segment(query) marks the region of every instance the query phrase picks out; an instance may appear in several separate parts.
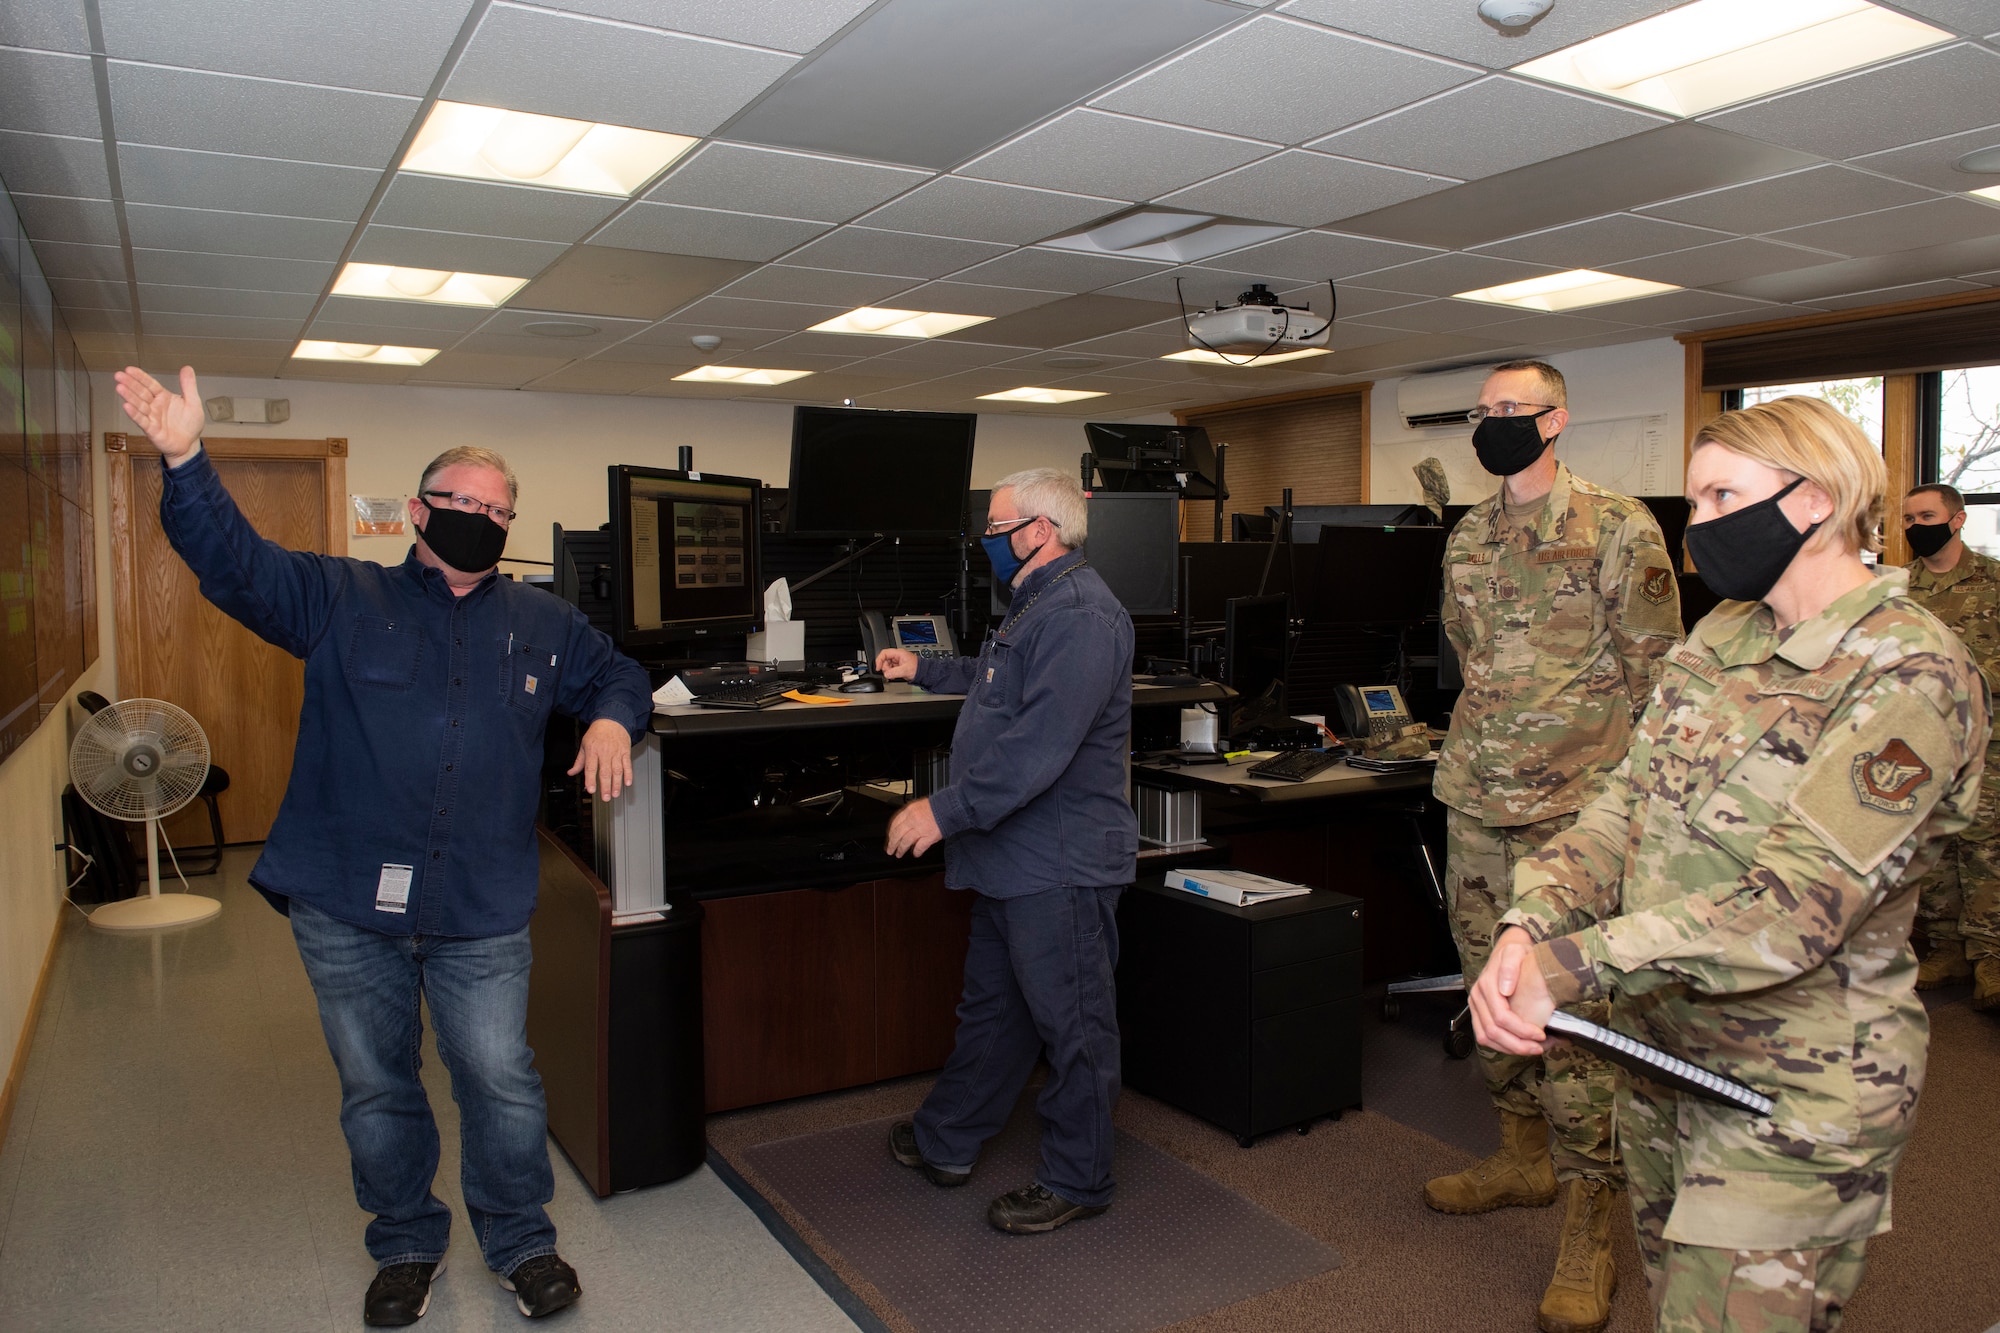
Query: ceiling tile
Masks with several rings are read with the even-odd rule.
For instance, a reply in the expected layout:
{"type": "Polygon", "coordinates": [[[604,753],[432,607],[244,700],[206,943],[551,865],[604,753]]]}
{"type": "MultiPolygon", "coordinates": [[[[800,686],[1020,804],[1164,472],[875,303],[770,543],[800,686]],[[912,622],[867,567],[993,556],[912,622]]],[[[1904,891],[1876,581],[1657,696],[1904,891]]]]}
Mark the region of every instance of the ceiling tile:
{"type": "Polygon", "coordinates": [[[1332,153],[1470,181],[1626,137],[1669,123],[1664,118],[1606,104],[1536,84],[1508,78],[1489,78],[1314,142],[1311,146],[1332,153]],[[1522,126],[1533,126],[1533,133],[1522,133],[1522,126]]]}
{"type": "Polygon", "coordinates": [[[514,303],[536,309],[648,319],[656,319],[738,278],[754,267],[749,262],[645,252],[598,245],[580,245],[573,248],[514,298],[514,303]]]}
{"type": "Polygon", "coordinates": [[[478,350],[473,343],[507,339],[526,343],[526,355],[560,355],[571,358],[603,349],[648,328],[648,321],[600,316],[582,316],[566,313],[509,307],[494,314],[463,347],[478,350]],[[568,331],[582,327],[595,328],[595,333],[574,336],[568,331]],[[561,329],[561,337],[547,335],[561,329]]]}
{"type": "Polygon", "coordinates": [[[970,328],[936,341],[958,340],[1031,347],[1053,347],[1154,323],[1170,316],[1178,317],[1177,309],[1167,304],[1099,295],[1077,295],[970,328]]]}
{"type": "Polygon", "coordinates": [[[79,56],[0,48],[0,129],[93,138],[102,132],[89,59],[79,56]]]}
{"type": "MultiPolygon", "coordinates": [[[[654,365],[676,364],[685,365],[710,357],[732,357],[764,348],[789,336],[772,330],[727,328],[686,322],[677,318],[653,325],[635,336],[600,353],[598,358],[654,365]],[[699,333],[723,336],[722,348],[712,353],[703,353],[692,348],[689,339],[699,333]]],[[[827,364],[845,364],[857,358],[851,355],[828,358],[827,364]]]]}
{"type": "Polygon", "coordinates": [[[927,180],[928,172],[871,163],[730,143],[708,143],[676,168],[646,197],[650,201],[841,223],[927,180]]]}
{"type": "Polygon", "coordinates": [[[944,312],[966,315],[981,315],[996,318],[1014,314],[1062,299],[1057,294],[1046,291],[1017,289],[955,281],[939,281],[914,288],[898,296],[899,305],[892,308],[944,312]]]}
{"type": "Polygon", "coordinates": [[[282,258],[235,256],[135,248],[134,259],[138,280],[142,283],[286,292],[321,292],[333,275],[333,263],[282,258]]]}
{"type": "MultiPolygon", "coordinates": [[[[772,340],[760,349],[760,353],[785,356],[804,355],[846,359],[850,364],[880,355],[885,343],[885,339],[860,335],[802,332],[772,340]]],[[[656,329],[645,335],[645,341],[654,341],[660,334],[656,329]]]]}
{"type": "Polygon", "coordinates": [[[730,138],[945,170],[1242,15],[1237,7],[1200,0],[1011,0],[1005,4],[966,4],[959,0],[888,0],[729,126],[730,138]]]}
{"type": "Polygon", "coordinates": [[[1312,228],[1353,214],[1369,212],[1451,187],[1455,182],[1303,150],[1292,150],[1271,157],[1160,200],[1170,206],[1312,228]]]}
{"type": "Polygon", "coordinates": [[[0,130],[0,177],[12,190],[75,197],[110,198],[109,178],[102,144],[97,138],[75,138],[0,130]]]}
{"type": "Polygon", "coordinates": [[[491,309],[446,306],[425,302],[373,299],[334,295],[327,297],[316,318],[323,322],[425,331],[448,339],[469,332],[487,321],[494,313],[491,309]]]}
{"type": "Polygon", "coordinates": [[[33,251],[45,275],[52,280],[59,277],[91,279],[123,283],[126,277],[123,253],[118,247],[70,243],[38,239],[33,242],[33,251]]]}
{"type": "Polygon", "coordinates": [[[694,324],[711,323],[722,327],[769,330],[777,332],[796,332],[846,313],[852,306],[799,303],[735,298],[731,295],[719,295],[702,299],[675,312],[675,322],[694,324]]]}
{"type": "Polygon", "coordinates": [[[335,260],[354,231],[349,223],[134,204],[127,205],[126,214],[134,247],[219,254],[256,255],[275,258],[335,260]]]}
{"type": "Polygon", "coordinates": [[[47,196],[14,191],[12,198],[23,228],[31,238],[48,238],[95,245],[117,246],[121,243],[114,206],[109,199],[87,199],[47,196]]]}
{"type": "Polygon", "coordinates": [[[828,230],[829,223],[759,216],[641,201],[633,204],[592,238],[594,242],[613,247],[736,260],[768,261],[828,230]]]}
{"type": "Polygon", "coordinates": [[[1536,233],[1481,247],[1480,252],[1504,257],[1555,265],[1561,268],[1603,269],[1608,264],[1730,239],[1726,232],[1621,213],[1536,233]]]}
{"type": "Polygon", "coordinates": [[[754,3],[717,5],[708,0],[537,0],[543,7],[599,16],[670,30],[799,53],[809,52],[870,6],[873,0],[758,0],[754,3]]]}
{"type": "Polygon", "coordinates": [[[1860,259],[1838,261],[1790,272],[1750,277],[1725,284],[1724,291],[1779,302],[1812,301],[1818,297],[1947,278],[1980,272],[2000,264],[2000,235],[1860,259]]]}
{"type": "Polygon", "coordinates": [[[52,4],[17,4],[0,7],[0,46],[19,47],[87,55],[89,50],[88,35],[82,5],[52,4]]]}
{"type": "Polygon", "coordinates": [[[1279,143],[1296,144],[1471,79],[1477,71],[1269,15],[1262,15],[1168,62],[1093,103],[1101,108],[1279,143]],[[1243,87],[1246,74],[1252,79],[1253,95],[1218,95],[1220,90],[1243,87]]]}
{"type": "Polygon", "coordinates": [[[202,374],[270,378],[276,376],[285,368],[293,345],[291,341],[255,340],[197,337],[158,337],[149,335],[144,340],[143,355],[140,364],[171,381],[181,365],[192,365],[202,374]]]}
{"type": "Polygon", "coordinates": [[[1531,278],[1559,271],[1547,265],[1525,263],[1486,255],[1444,254],[1369,273],[1361,281],[1370,288],[1388,291],[1404,291],[1433,296],[1445,296],[1531,278]]]}
{"type": "Polygon", "coordinates": [[[1642,213],[1742,234],[1756,234],[1916,202],[1933,196],[1922,190],[1845,167],[1827,165],[1648,206],[1642,213]]]}
{"type": "Polygon", "coordinates": [[[1982,290],[1982,284],[1953,280],[1939,280],[1835,296],[1816,297],[1812,304],[1829,309],[1847,309],[1958,294],[1965,292],[1982,290]]]}
{"type": "MultiPolygon", "coordinates": [[[[894,343],[875,339],[879,354],[851,367],[858,372],[874,373],[887,367],[909,372],[924,370],[933,375],[983,366],[1018,355],[1018,347],[1032,345],[1025,343],[996,344],[941,338],[894,343]]],[[[794,335],[798,339],[816,335],[794,335]]],[[[790,347],[792,339],[782,345],[790,347]]]]}
{"type": "Polygon", "coordinates": [[[1957,192],[2000,184],[2000,175],[1974,175],[1956,170],[1954,165],[1959,158],[1970,152],[2000,146],[2000,124],[1990,124],[1977,129],[1853,159],[1856,165],[1940,190],[1957,192]]]}
{"type": "Polygon", "coordinates": [[[100,333],[79,333],[74,336],[80,353],[87,368],[94,372],[110,372],[133,363],[135,359],[133,340],[129,335],[100,333]]]}
{"type": "Polygon", "coordinates": [[[846,225],[816,240],[787,257],[792,264],[830,269],[925,278],[939,277],[1003,253],[1010,247],[991,243],[912,234],[846,225]]]}
{"type": "Polygon", "coordinates": [[[573,362],[534,381],[531,386],[533,390],[609,394],[627,394],[641,388],[653,387],[668,379],[670,373],[659,368],[630,363],[593,359],[573,362]]]}
{"type": "Polygon", "coordinates": [[[887,299],[911,287],[911,280],[907,278],[768,264],[731,283],[721,294],[734,298],[782,302],[824,303],[844,310],[889,304],[887,299]]]}
{"type": "Polygon", "coordinates": [[[1516,310],[1487,304],[1446,299],[1428,301],[1379,312],[1368,317],[1370,325],[1407,332],[1433,333],[1459,331],[1502,322],[1520,314],[1516,310]]]}
{"type": "Polygon", "coordinates": [[[1735,314],[1745,322],[1767,318],[1763,311],[1769,308],[1760,303],[1740,297],[1693,290],[1684,290],[1594,307],[1593,312],[1606,318],[1634,324],[1658,327],[1693,319],[1735,314]]]}
{"type": "Polygon", "coordinates": [[[1686,0],[1596,0],[1585,6],[1559,5],[1521,35],[1507,35],[1483,21],[1471,4],[1357,4],[1350,0],[1293,0],[1281,7],[1287,14],[1418,49],[1501,70],[1679,5],[1686,0]]]}
{"type": "Polygon", "coordinates": [[[300,335],[302,319],[275,317],[242,317],[207,314],[170,313],[147,311],[144,318],[148,337],[177,337],[184,336],[235,339],[267,339],[296,340],[300,335]]]}
{"type": "Polygon", "coordinates": [[[1669,282],[1678,287],[1714,287],[1769,273],[1785,273],[1826,263],[1832,256],[1750,237],[1733,240],[1619,264],[1614,271],[1628,278],[1643,278],[1650,282],[1669,282]]]}
{"type": "Polygon", "coordinates": [[[321,314],[300,336],[318,340],[360,344],[379,343],[400,346],[439,349],[453,345],[463,337],[463,333],[438,330],[413,329],[402,325],[385,323],[366,318],[351,321],[330,319],[321,314]]]}
{"type": "Polygon", "coordinates": [[[1632,208],[1638,205],[1815,165],[1809,156],[1692,123],[1680,123],[1528,166],[1348,220],[1343,229],[1449,248],[1470,246],[1632,208]]]}
{"type": "Polygon", "coordinates": [[[419,5],[403,0],[343,0],[335,5],[312,0],[258,0],[251,22],[240,0],[174,0],[170,5],[147,0],[98,0],[107,52],[112,57],[328,86],[420,95],[430,86],[471,5],[471,0],[429,0],[419,5]]]}
{"type": "Polygon", "coordinates": [[[1028,247],[979,264],[956,275],[959,279],[1005,286],[1069,293],[1088,291],[1164,270],[1171,266],[1156,262],[1028,247]]]}
{"type": "Polygon", "coordinates": [[[818,374],[778,387],[791,395],[789,400],[813,403],[837,404],[847,400],[859,400],[897,388],[908,381],[903,377],[877,374],[866,375],[841,371],[828,374],[818,374]]]}
{"type": "Polygon", "coordinates": [[[1646,334],[1616,322],[1575,315],[1537,312],[1495,322],[1475,325],[1478,335],[1511,342],[1548,344],[1559,341],[1615,335],[1625,338],[1646,334]]]}
{"type": "Polygon", "coordinates": [[[312,162],[383,168],[407,129],[419,103],[406,97],[326,88],[112,61],[109,70],[111,98],[121,141],[312,162]]]}
{"type": "Polygon", "coordinates": [[[1306,231],[1209,260],[1209,266],[1251,272],[1260,272],[1278,278],[1317,279],[1338,279],[1437,253],[1431,249],[1322,230],[1306,231]]]}
{"type": "Polygon", "coordinates": [[[1990,0],[1900,0],[1898,7],[1945,27],[1952,28],[1969,35],[1994,35],[1996,24],[2000,24],[2000,18],[1990,0]]]}
{"type": "Polygon", "coordinates": [[[688,135],[707,135],[749,103],[796,64],[794,56],[677,35],[622,23],[496,4],[486,15],[450,77],[443,96],[453,100],[688,135]]]}
{"type": "Polygon", "coordinates": [[[415,367],[403,365],[352,364],[288,357],[281,364],[276,377],[286,380],[382,384],[392,385],[406,383],[415,367]]]}
{"type": "Polygon", "coordinates": [[[1268,155],[1271,145],[1078,107],[1020,137],[961,169],[961,174],[982,179],[1143,202],[1268,155]]]}
{"type": "Polygon", "coordinates": [[[359,262],[516,276],[534,276],[565,252],[566,247],[558,243],[430,231],[370,224],[350,257],[359,262]]]}
{"type": "Polygon", "coordinates": [[[138,288],[141,308],[150,316],[154,313],[218,314],[246,317],[290,318],[297,326],[312,309],[315,297],[305,292],[285,293],[203,287],[171,286],[141,283],[138,288]]]}
{"type": "Polygon", "coordinates": [[[130,304],[130,292],[126,282],[97,279],[56,277],[48,280],[59,308],[67,312],[88,309],[128,309],[130,304]]]}
{"type": "Polygon", "coordinates": [[[110,308],[106,309],[69,309],[65,311],[65,318],[72,334],[91,333],[106,333],[129,334],[133,331],[134,323],[129,309],[110,308]]]}
{"type": "Polygon", "coordinates": [[[1964,44],[1956,44],[1779,96],[1768,101],[1707,117],[1708,124],[1831,158],[1848,158],[1950,134],[1992,122],[1995,107],[2000,105],[2000,52],[1964,44]]]}
{"type": "Polygon", "coordinates": [[[1924,202],[1778,232],[1771,239],[1859,257],[1975,239],[2000,233],[2000,207],[1967,198],[1936,198],[1924,202]]]}
{"type": "Polygon", "coordinates": [[[1027,244],[1073,228],[1121,209],[1120,200],[1034,189],[960,177],[943,177],[923,186],[869,213],[863,220],[867,226],[961,239],[1027,244]]]}
{"type": "Polygon", "coordinates": [[[494,354],[449,350],[414,370],[407,382],[414,384],[427,383],[444,383],[499,388],[517,388],[530,381],[560,370],[571,362],[571,358],[525,355],[494,354]]]}
{"type": "Polygon", "coordinates": [[[378,169],[306,163],[122,143],[118,151],[122,189],[127,202],[336,220],[351,223],[358,220],[381,175],[378,169]]]}
{"type": "Polygon", "coordinates": [[[611,215],[624,201],[612,197],[398,172],[370,221],[387,225],[565,243],[572,242],[611,215]]]}

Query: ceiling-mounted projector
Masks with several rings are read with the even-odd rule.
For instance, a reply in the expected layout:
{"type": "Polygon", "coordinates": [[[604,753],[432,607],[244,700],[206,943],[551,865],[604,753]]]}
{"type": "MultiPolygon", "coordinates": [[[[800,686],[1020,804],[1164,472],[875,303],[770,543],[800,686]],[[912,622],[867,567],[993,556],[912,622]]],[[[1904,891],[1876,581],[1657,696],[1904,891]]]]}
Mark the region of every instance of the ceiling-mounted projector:
{"type": "Polygon", "coordinates": [[[1254,283],[1250,289],[1240,294],[1238,303],[1224,304],[1186,316],[1185,324],[1190,346],[1215,351],[1227,350],[1240,354],[1326,346],[1330,339],[1331,318],[1314,314],[1309,305],[1285,306],[1265,283],[1254,283]]]}

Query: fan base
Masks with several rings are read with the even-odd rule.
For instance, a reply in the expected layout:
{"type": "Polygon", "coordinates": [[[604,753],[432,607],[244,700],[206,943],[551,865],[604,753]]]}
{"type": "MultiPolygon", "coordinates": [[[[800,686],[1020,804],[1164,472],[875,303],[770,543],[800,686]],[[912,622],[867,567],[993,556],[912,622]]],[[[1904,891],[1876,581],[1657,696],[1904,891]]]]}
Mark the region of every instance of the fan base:
{"type": "Polygon", "coordinates": [[[110,931],[142,931],[205,921],[217,915],[222,907],[218,900],[191,894],[177,893],[157,896],[141,896],[105,904],[91,912],[90,921],[93,926],[110,931]]]}

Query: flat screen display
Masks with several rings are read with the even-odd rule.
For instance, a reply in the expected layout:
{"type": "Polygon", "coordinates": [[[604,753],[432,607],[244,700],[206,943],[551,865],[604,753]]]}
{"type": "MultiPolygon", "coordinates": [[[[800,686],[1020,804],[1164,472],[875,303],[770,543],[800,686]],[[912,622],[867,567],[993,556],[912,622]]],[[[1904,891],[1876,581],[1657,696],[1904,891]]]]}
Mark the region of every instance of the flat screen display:
{"type": "Polygon", "coordinates": [[[1177,609],[1180,496],[1171,492],[1091,492],[1087,496],[1089,535],[1084,547],[1086,557],[1131,616],[1172,615],[1177,609]]]}
{"type": "Polygon", "coordinates": [[[1319,533],[1316,603],[1309,619],[1318,624],[1417,624],[1437,617],[1442,593],[1442,559],[1448,532],[1440,527],[1354,527],[1324,526],[1319,533]]]}
{"type": "Polygon", "coordinates": [[[899,619],[895,621],[895,633],[900,645],[906,648],[929,647],[939,647],[938,625],[934,619],[927,617],[918,619],[899,619]]]}
{"type": "Polygon", "coordinates": [[[609,468],[616,639],[627,651],[749,631],[759,627],[762,604],[758,515],[761,485],[758,480],[621,465],[609,468]]]}
{"type": "Polygon", "coordinates": [[[1362,691],[1366,708],[1372,714],[1393,714],[1400,711],[1396,694],[1391,690],[1384,688],[1369,688],[1362,691]]]}
{"type": "Polygon", "coordinates": [[[970,480],[977,415],[962,413],[895,412],[801,406],[795,409],[789,490],[789,529],[795,536],[847,538],[880,535],[906,537],[957,537],[963,530],[963,508],[970,480]]]}

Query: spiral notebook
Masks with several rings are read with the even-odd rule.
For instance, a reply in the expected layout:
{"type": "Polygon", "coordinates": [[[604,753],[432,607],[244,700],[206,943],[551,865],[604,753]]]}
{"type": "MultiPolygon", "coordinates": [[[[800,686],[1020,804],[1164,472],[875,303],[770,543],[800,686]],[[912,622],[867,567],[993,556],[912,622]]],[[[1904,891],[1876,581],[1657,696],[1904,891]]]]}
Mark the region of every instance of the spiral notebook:
{"type": "Polygon", "coordinates": [[[1553,1013],[1545,1026],[1550,1033],[1563,1036],[1661,1084],[1726,1104],[1759,1116],[1770,1116],[1775,1106],[1773,1099],[1742,1083],[1717,1074],[1603,1026],[1558,1010],[1553,1013]]]}

